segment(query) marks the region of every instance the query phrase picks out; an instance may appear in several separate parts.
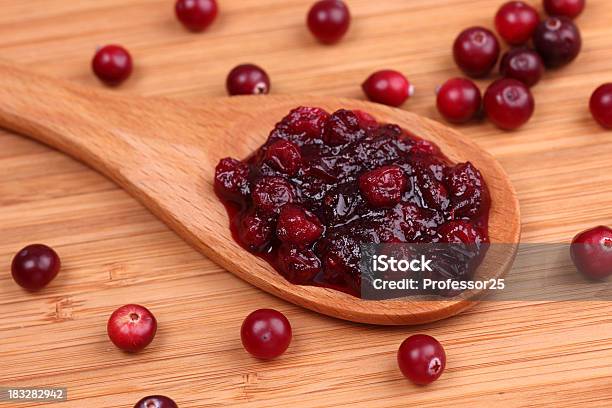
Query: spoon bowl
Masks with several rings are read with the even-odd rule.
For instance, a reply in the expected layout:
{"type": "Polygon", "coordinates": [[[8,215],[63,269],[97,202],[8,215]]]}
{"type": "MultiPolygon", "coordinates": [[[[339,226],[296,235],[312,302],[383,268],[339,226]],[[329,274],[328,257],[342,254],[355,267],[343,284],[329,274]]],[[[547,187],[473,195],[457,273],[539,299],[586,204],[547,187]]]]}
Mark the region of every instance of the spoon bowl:
{"type": "MultiPolygon", "coordinates": [[[[520,235],[520,214],[516,194],[503,169],[495,159],[459,133],[438,123],[402,110],[358,100],[317,96],[251,96],[207,99],[196,106],[169,99],[139,97],[88,88],[36,74],[10,64],[0,63],[0,126],[38,140],[81,160],[109,177],[130,193],[184,239],[216,263],[258,288],[291,302],[326,315],[357,322],[390,325],[427,323],[454,315],[476,303],[481,292],[468,292],[449,300],[430,300],[415,298],[378,301],[364,300],[328,288],[294,285],[288,282],[265,261],[241,248],[232,237],[226,210],[213,191],[214,168],[220,159],[228,156],[245,158],[264,143],[270,130],[287,112],[298,106],[316,106],[331,111],[341,108],[359,109],[371,114],[380,122],[395,123],[413,134],[437,144],[452,162],[470,161],[482,172],[491,194],[489,234],[492,243],[518,243],[520,235]]],[[[515,255],[515,249],[500,253],[487,253],[477,272],[478,276],[489,278],[501,277],[510,267],[515,255]]]]}

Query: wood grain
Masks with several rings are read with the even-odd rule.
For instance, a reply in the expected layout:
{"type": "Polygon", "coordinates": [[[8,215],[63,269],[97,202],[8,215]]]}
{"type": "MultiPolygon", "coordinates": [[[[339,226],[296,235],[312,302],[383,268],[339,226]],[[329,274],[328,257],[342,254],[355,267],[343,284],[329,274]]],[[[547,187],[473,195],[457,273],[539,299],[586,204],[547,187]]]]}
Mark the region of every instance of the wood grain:
{"type": "MultiPolygon", "coordinates": [[[[183,407],[222,406],[267,407],[303,406],[308,407],[492,406],[608,407],[612,399],[612,305],[608,302],[519,302],[485,303],[453,319],[414,328],[377,328],[330,319],[282,302],[231,276],[197,253],[110,181],[65,156],[18,136],[0,133],[0,268],[8,271],[13,252],[33,240],[51,244],[59,250],[66,264],[61,277],[40,294],[28,295],[15,286],[7,273],[0,278],[0,385],[65,385],[71,390],[67,407],[126,407],[147,393],[171,394],[183,407]],[[295,340],[285,357],[265,365],[248,357],[241,349],[237,333],[243,317],[255,307],[275,307],[287,313],[295,328],[295,340]],[[393,356],[402,338],[417,331],[435,335],[445,344],[450,361],[443,379],[428,388],[415,388],[400,377],[393,356]],[[104,334],[105,321],[113,309],[127,301],[149,305],[162,324],[153,346],[138,356],[126,356],[111,347],[104,334]]],[[[224,0],[219,21],[204,35],[187,34],[173,21],[171,0],[94,1],[38,0],[19,2],[3,0],[0,30],[2,57],[54,76],[98,87],[87,66],[96,44],[121,42],[133,52],[137,65],[134,77],[116,92],[168,96],[200,104],[205,97],[224,95],[224,76],[235,63],[250,61],[263,65],[273,77],[273,92],[361,98],[358,84],[374,69],[389,67],[407,72],[418,91],[404,109],[439,120],[433,104],[433,88],[445,79],[458,73],[450,57],[449,46],[459,29],[475,24],[491,25],[491,17],[501,1],[473,0],[349,1],[355,22],[347,39],[337,47],[320,47],[305,34],[303,20],[310,1],[224,0]]],[[[585,43],[583,53],[573,65],[548,75],[534,90],[537,106],[533,120],[519,132],[503,133],[486,123],[462,127],[461,132],[494,155],[509,173],[522,203],[523,242],[568,242],[577,230],[596,224],[609,224],[612,217],[612,171],[610,133],[602,131],[591,119],[586,108],[589,95],[599,83],[611,80],[612,65],[609,23],[612,7],[606,0],[592,0],[579,20],[585,43]]]]}

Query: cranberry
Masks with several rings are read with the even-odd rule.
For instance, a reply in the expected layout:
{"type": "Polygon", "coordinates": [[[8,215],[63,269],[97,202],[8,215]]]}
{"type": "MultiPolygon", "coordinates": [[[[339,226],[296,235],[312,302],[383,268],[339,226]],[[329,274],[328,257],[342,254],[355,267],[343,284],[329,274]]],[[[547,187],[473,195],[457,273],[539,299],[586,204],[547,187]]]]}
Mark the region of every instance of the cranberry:
{"type": "Polygon", "coordinates": [[[359,177],[359,187],[362,194],[371,206],[378,208],[381,207],[391,207],[400,202],[402,193],[406,190],[407,184],[406,178],[402,169],[394,164],[390,166],[385,166],[366,172],[359,177]]]}
{"type": "Polygon", "coordinates": [[[399,221],[399,226],[405,237],[410,243],[420,237],[424,231],[428,220],[426,217],[426,211],[415,204],[411,203],[402,203],[398,206],[394,207],[391,211],[394,211],[390,218],[395,222],[399,221]]]}
{"type": "Polygon", "coordinates": [[[484,100],[484,107],[487,115],[492,122],[501,129],[510,130],[518,128],[527,122],[533,114],[535,107],[535,103],[532,95],[528,87],[520,81],[513,79],[500,79],[491,84],[485,93],[484,100]]]}
{"type": "Polygon", "coordinates": [[[26,289],[33,291],[40,290],[52,281],[57,275],[61,266],[60,258],[52,248],[42,244],[33,244],[27,246],[19,251],[14,257],[12,261],[11,270],[13,278],[17,284],[26,289]]]}
{"type": "Polygon", "coordinates": [[[315,277],[321,270],[321,261],[313,251],[308,249],[304,249],[288,246],[281,246],[279,250],[279,260],[280,268],[284,276],[291,282],[297,284],[306,284],[312,282],[315,277]]]}
{"type": "Polygon", "coordinates": [[[215,172],[215,180],[214,187],[218,195],[228,200],[241,202],[243,198],[249,194],[250,190],[248,178],[250,170],[248,165],[232,158],[224,158],[217,164],[215,172]]]}
{"type": "Polygon", "coordinates": [[[417,334],[409,337],[403,341],[398,351],[397,358],[399,367],[403,375],[417,385],[426,385],[438,379],[445,369],[446,361],[446,355],[443,346],[434,338],[430,336],[421,334],[417,334]]]}
{"type": "Polygon", "coordinates": [[[151,396],[148,396],[140,400],[135,404],[134,408],[178,408],[178,406],[173,400],[168,397],[159,395],[155,395],[151,396]]]}
{"type": "Polygon", "coordinates": [[[447,173],[444,180],[450,194],[452,207],[455,216],[464,217],[474,217],[480,215],[484,206],[488,206],[489,199],[483,178],[481,174],[470,162],[458,164],[449,171],[447,173]]]}
{"type": "Polygon", "coordinates": [[[351,18],[349,10],[346,4],[340,0],[322,0],[315,3],[311,8],[307,17],[307,24],[312,34],[321,42],[327,44],[332,44],[338,42],[346,33],[349,27],[351,18]]]}
{"type": "Polygon", "coordinates": [[[294,109],[281,121],[280,126],[289,132],[294,135],[305,135],[307,139],[321,139],[325,125],[330,117],[329,113],[324,110],[319,108],[303,107],[299,107],[294,109]]]}
{"type": "Polygon", "coordinates": [[[294,191],[292,185],[282,177],[273,177],[264,177],[257,182],[253,190],[252,196],[255,207],[264,212],[271,213],[280,211],[281,207],[294,200],[294,191]]]}
{"type": "Polygon", "coordinates": [[[149,310],[142,306],[134,304],[129,304],[121,307],[114,311],[108,320],[107,329],[108,335],[110,339],[116,347],[127,352],[137,352],[145,348],[152,342],[157,330],[157,322],[154,316],[149,310]]]}
{"type": "Polygon", "coordinates": [[[581,14],[585,7],[586,0],[544,0],[544,6],[546,11],[549,15],[556,16],[564,16],[572,19],[576,17],[581,14]]]}
{"type": "Polygon", "coordinates": [[[462,78],[452,78],[444,83],[437,92],[437,108],[441,115],[448,121],[454,123],[464,123],[475,117],[481,109],[482,99],[481,93],[478,87],[471,80],[462,78]]]}
{"type": "Polygon", "coordinates": [[[361,128],[371,130],[375,129],[378,125],[377,121],[376,120],[373,116],[366,112],[358,110],[354,110],[353,112],[357,117],[359,121],[361,128]]]}
{"type": "Polygon", "coordinates": [[[540,20],[537,10],[531,6],[521,1],[509,1],[501,6],[495,17],[495,25],[498,33],[505,41],[512,45],[520,45],[528,42],[532,35],[540,20]]]}
{"type": "Polygon", "coordinates": [[[333,113],[328,120],[325,126],[323,136],[324,140],[328,145],[335,146],[353,142],[364,137],[366,132],[362,129],[360,120],[354,112],[342,109],[333,113]]]}
{"type": "Polygon", "coordinates": [[[532,50],[526,49],[514,49],[505,53],[501,60],[500,67],[500,72],[504,77],[516,79],[522,82],[529,87],[533,86],[539,82],[544,72],[544,68],[542,60],[538,53],[532,50]]]}
{"type": "Polygon", "coordinates": [[[590,99],[590,110],[592,115],[599,124],[605,128],[612,129],[612,83],[609,83],[602,85],[595,90],[590,99]]]}
{"type": "Polygon", "coordinates": [[[424,163],[415,163],[414,170],[417,182],[417,187],[423,207],[439,211],[443,211],[447,209],[450,203],[447,190],[443,184],[429,166],[424,163]]]}
{"type": "Polygon", "coordinates": [[[270,81],[266,72],[258,66],[253,64],[244,64],[236,66],[229,72],[226,82],[226,87],[229,95],[235,95],[268,94],[270,89],[270,81]]]}
{"type": "Polygon", "coordinates": [[[288,175],[293,175],[301,168],[301,156],[299,148],[293,143],[283,140],[279,140],[270,145],[266,150],[265,159],[274,168],[288,175]]]}
{"type": "Polygon", "coordinates": [[[483,77],[489,74],[496,64],[500,53],[500,46],[498,41],[494,34],[488,29],[481,27],[473,27],[465,30],[459,34],[454,43],[453,50],[454,59],[458,66],[468,75],[472,77],[483,77]]]}
{"type": "Polygon", "coordinates": [[[323,227],[317,217],[313,214],[296,205],[287,204],[281,210],[278,219],[276,234],[281,241],[298,246],[307,246],[311,244],[319,238],[323,232],[323,227]]]}
{"type": "Polygon", "coordinates": [[[473,225],[466,221],[457,220],[453,220],[441,226],[438,231],[442,242],[453,244],[479,244],[483,242],[483,239],[480,233],[473,225]]]}
{"type": "Polygon", "coordinates": [[[238,230],[239,239],[243,246],[254,252],[265,252],[273,236],[273,221],[269,216],[258,214],[253,211],[248,211],[240,219],[240,224],[238,230]]]}
{"type": "Polygon", "coordinates": [[[440,155],[441,153],[438,146],[431,142],[426,140],[421,139],[416,141],[412,147],[411,152],[416,155],[440,155]]]}
{"type": "Polygon", "coordinates": [[[599,226],[579,233],[573,240],[571,247],[571,257],[577,269],[585,276],[594,280],[602,280],[612,275],[612,229],[605,226],[599,226]]]}
{"type": "Polygon", "coordinates": [[[358,292],[360,289],[359,264],[361,260],[360,243],[358,237],[344,235],[341,229],[338,236],[333,236],[323,243],[323,255],[324,273],[328,282],[347,285],[358,292]]]}
{"type": "Polygon", "coordinates": [[[566,17],[550,17],[540,23],[534,33],[533,40],[534,46],[548,68],[556,68],[567,64],[574,60],[580,52],[582,43],[581,36],[579,30],[572,20],[566,17]]]}
{"type": "Polygon", "coordinates": [[[131,75],[133,66],[131,56],[126,49],[118,45],[108,45],[99,49],[96,53],[92,61],[92,68],[96,76],[102,81],[109,85],[113,86],[118,85],[127,79],[131,75]]]}
{"type": "Polygon", "coordinates": [[[177,0],[175,6],[176,15],[183,25],[190,30],[196,32],[202,31],[208,27],[213,22],[217,15],[218,11],[216,0],[177,0]]]}
{"type": "Polygon", "coordinates": [[[362,88],[369,100],[386,105],[397,107],[403,104],[414,92],[414,88],[403,74],[397,71],[391,70],[382,70],[374,73],[368,77],[366,81],[362,84],[362,88]]]}
{"type": "Polygon", "coordinates": [[[248,315],[244,321],[241,328],[241,338],[244,349],[254,356],[261,359],[270,359],[275,358],[283,354],[288,348],[292,338],[292,331],[291,326],[287,318],[281,312],[270,309],[259,309],[248,315]]]}

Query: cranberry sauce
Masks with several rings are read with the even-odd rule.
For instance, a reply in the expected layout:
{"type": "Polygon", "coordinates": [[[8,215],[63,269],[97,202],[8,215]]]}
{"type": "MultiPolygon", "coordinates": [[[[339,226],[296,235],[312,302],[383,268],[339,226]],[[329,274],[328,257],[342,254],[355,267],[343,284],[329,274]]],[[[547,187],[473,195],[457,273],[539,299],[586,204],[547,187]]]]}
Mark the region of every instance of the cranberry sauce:
{"type": "Polygon", "coordinates": [[[234,237],[244,248],[265,258],[291,283],[329,287],[359,296],[361,277],[359,265],[361,244],[396,243],[452,243],[479,244],[488,241],[487,223],[490,203],[488,190],[480,173],[471,163],[452,164],[434,144],[409,134],[394,124],[380,124],[369,114],[359,111],[340,110],[332,114],[318,108],[300,107],[290,112],[271,132],[266,143],[246,161],[226,157],[216,166],[215,191],[227,207],[234,237]]]}

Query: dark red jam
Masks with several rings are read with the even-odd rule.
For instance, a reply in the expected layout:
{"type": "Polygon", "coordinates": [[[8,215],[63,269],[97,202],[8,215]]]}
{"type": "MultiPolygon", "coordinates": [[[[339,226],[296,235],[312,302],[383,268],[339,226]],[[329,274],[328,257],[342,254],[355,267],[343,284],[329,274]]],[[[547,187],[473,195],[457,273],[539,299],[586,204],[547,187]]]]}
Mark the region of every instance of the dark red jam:
{"type": "MultiPolygon", "coordinates": [[[[329,287],[359,296],[362,276],[360,270],[361,245],[366,244],[395,243],[443,243],[480,244],[488,242],[489,192],[479,171],[470,163],[452,164],[440,151],[436,145],[410,134],[395,124],[380,124],[370,115],[360,111],[340,110],[331,114],[319,108],[301,107],[293,110],[275,126],[264,145],[249,158],[243,161],[231,158],[222,159],[216,167],[215,190],[227,208],[234,237],[243,247],[267,260],[291,283],[329,287]]],[[[466,276],[448,276],[446,271],[442,278],[466,280],[466,276]]]]}

